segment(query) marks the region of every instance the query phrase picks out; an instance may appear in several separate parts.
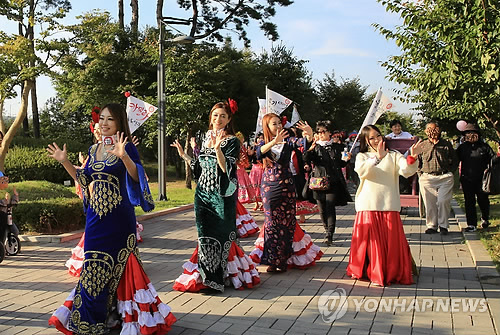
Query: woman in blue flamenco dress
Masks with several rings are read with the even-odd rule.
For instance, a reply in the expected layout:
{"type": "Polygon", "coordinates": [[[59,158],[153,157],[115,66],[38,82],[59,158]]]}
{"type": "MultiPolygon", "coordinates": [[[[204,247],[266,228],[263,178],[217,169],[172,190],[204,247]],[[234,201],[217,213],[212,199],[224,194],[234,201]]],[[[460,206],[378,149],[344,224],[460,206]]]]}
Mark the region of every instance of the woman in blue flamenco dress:
{"type": "Polygon", "coordinates": [[[83,168],[75,168],[67,158],[66,144],[61,150],[55,142],[48,147],[49,156],[60,162],[71,176],[81,185],[84,196],[84,204],[86,211],[86,220],[83,267],[79,281],[62,306],[57,309],[49,320],[49,324],[66,334],[89,334],[96,335],[108,333],[110,328],[121,328],[121,334],[166,334],[176,320],[167,305],[161,302],[142,266],[136,244],[136,219],[133,206],[140,205],[146,212],[154,209],[154,204],[140,159],[135,146],[128,142],[131,138],[125,111],[120,104],[108,104],[100,111],[99,122],[102,133],[102,142],[91,146],[88,153],[89,159],[83,168]]]}
{"type": "Polygon", "coordinates": [[[197,292],[204,289],[211,289],[223,292],[226,286],[232,286],[237,289],[252,288],[261,281],[255,265],[252,261],[236,243],[236,206],[238,182],[236,175],[236,163],[239,157],[240,149],[240,141],[234,134],[232,123],[233,115],[237,109],[234,100],[229,99],[229,102],[219,102],[212,107],[209,118],[210,124],[200,152],[197,158],[193,159],[185,154],[180,143],[176,141],[172,146],[177,148],[180,156],[191,164],[194,176],[197,181],[194,203],[196,223],[198,234],[197,246],[190,259],[183,266],[183,272],[175,281],[173,289],[180,291],[197,292]]]}
{"type": "MultiPolygon", "coordinates": [[[[296,139],[289,139],[288,131],[283,128],[279,116],[273,113],[269,113],[263,116],[262,124],[265,142],[261,143],[257,148],[257,159],[263,159],[264,169],[261,187],[261,192],[265,218],[264,225],[255,244],[255,249],[251,252],[250,256],[255,263],[268,265],[267,272],[285,272],[289,268],[305,268],[315,265],[316,260],[320,259],[323,253],[318,246],[313,243],[310,235],[304,232],[297,222],[296,217],[296,191],[293,177],[290,167],[290,161],[293,150],[299,147],[301,142],[296,139]]],[[[299,122],[296,127],[303,131],[308,143],[312,142],[312,128],[306,123],[299,122]]]]}

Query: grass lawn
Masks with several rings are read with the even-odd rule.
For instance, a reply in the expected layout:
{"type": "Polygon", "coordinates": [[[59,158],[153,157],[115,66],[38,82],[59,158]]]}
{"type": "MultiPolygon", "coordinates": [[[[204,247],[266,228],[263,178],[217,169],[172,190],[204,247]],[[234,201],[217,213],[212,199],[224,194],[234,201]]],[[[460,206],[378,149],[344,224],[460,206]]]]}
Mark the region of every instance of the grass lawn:
{"type": "MultiPolygon", "coordinates": [[[[496,266],[498,271],[500,272],[500,195],[492,195],[489,197],[490,201],[490,225],[487,229],[483,229],[479,228],[477,231],[482,241],[487,248],[496,266]]],[[[455,193],[454,197],[462,209],[464,209],[464,202],[463,193],[460,191],[455,193]]],[[[478,215],[479,220],[478,224],[480,224],[480,211],[478,206],[476,204],[478,215]]]]}

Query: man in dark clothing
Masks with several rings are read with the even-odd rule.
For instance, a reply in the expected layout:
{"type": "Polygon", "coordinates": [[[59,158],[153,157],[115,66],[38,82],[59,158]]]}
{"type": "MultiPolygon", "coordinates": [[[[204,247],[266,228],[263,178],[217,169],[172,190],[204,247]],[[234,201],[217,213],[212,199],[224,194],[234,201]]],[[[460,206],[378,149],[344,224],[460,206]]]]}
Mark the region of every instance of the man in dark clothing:
{"type": "Polygon", "coordinates": [[[464,141],[456,150],[458,158],[461,163],[460,180],[464,196],[466,216],[468,226],[464,231],[475,231],[477,227],[476,196],[481,213],[482,228],[487,228],[489,225],[489,203],[488,194],[482,192],[482,178],[484,171],[491,159],[495,156],[493,151],[489,145],[480,140],[480,134],[479,129],[476,124],[468,123],[463,132],[464,136],[464,141]]]}

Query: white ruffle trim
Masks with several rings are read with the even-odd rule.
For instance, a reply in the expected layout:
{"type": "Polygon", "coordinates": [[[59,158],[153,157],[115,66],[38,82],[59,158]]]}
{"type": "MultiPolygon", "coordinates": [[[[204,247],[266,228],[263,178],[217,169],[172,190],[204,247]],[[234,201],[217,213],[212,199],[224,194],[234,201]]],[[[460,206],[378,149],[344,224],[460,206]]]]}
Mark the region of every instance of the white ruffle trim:
{"type": "MultiPolygon", "coordinates": [[[[71,313],[71,311],[65,305],[61,305],[53,314],[61,323],[68,330],[71,313]]],[[[68,296],[65,300],[66,301],[74,301],[75,289],[74,287],[68,296]]]]}
{"type": "Polygon", "coordinates": [[[312,244],[305,254],[300,255],[292,254],[292,256],[287,260],[287,264],[292,264],[298,266],[305,266],[310,264],[314,262],[317,256],[321,251],[319,247],[317,245],[313,244],[312,244]]]}
{"type": "MultiPolygon", "coordinates": [[[[229,278],[233,286],[237,289],[244,285],[243,283],[249,284],[253,283],[252,277],[260,277],[253,260],[245,254],[243,257],[235,256],[232,261],[229,261],[227,265],[227,273],[224,279],[225,281],[229,278]]],[[[184,286],[188,286],[190,282],[194,280],[196,284],[202,283],[202,279],[198,269],[198,264],[188,261],[184,263],[183,268],[192,274],[182,273],[176,280],[176,282],[184,286]]]]}
{"type": "Polygon", "coordinates": [[[77,245],[76,247],[72,249],[72,257],[73,257],[77,259],[84,259],[84,249],[81,247],[77,245]]]}
{"type": "Polygon", "coordinates": [[[254,244],[255,247],[261,249],[263,249],[264,243],[264,238],[262,237],[258,237],[254,244]]]}
{"type": "Polygon", "coordinates": [[[184,269],[189,272],[198,271],[198,265],[197,263],[193,263],[190,261],[188,261],[183,264],[183,269],[184,269]]]}
{"type": "Polygon", "coordinates": [[[83,260],[78,260],[71,258],[66,261],[65,266],[69,269],[73,268],[76,270],[81,269],[83,265],[83,260]]]}
{"type": "Polygon", "coordinates": [[[299,241],[297,242],[293,241],[292,244],[293,252],[297,252],[303,249],[307,248],[307,247],[312,241],[311,237],[309,234],[305,233],[304,234],[303,238],[299,241]]]}
{"type": "Polygon", "coordinates": [[[236,218],[236,223],[239,224],[243,222],[247,222],[254,221],[253,217],[248,213],[246,214],[240,215],[238,214],[236,218]]]}

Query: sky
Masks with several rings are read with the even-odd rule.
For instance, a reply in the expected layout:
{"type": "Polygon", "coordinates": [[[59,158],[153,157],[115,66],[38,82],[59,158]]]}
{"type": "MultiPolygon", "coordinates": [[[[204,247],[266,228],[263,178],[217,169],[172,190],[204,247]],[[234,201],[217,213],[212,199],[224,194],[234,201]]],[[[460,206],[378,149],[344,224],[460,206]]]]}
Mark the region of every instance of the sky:
{"type": "MultiPolygon", "coordinates": [[[[280,40],[273,43],[281,43],[293,51],[297,58],[307,60],[306,66],[312,73],[314,80],[321,80],[326,74],[335,75],[336,80],[359,78],[362,85],[368,86],[367,94],[375,93],[380,86],[385,95],[391,98],[395,96],[393,89],[402,87],[385,79],[387,74],[381,63],[393,55],[401,54],[393,41],[388,41],[373,28],[372,23],[377,23],[387,28],[392,28],[400,23],[399,17],[392,13],[387,13],[382,5],[375,0],[296,0],[290,7],[278,7],[274,21],[277,25],[280,40]]],[[[76,16],[94,9],[107,10],[117,19],[117,1],[88,0],[82,1],[72,1],[73,7],[63,22],[68,24],[77,22],[76,16]]],[[[273,45],[258,28],[257,22],[251,22],[248,28],[248,35],[251,40],[251,49],[258,54],[263,50],[269,51],[273,45]]],[[[156,25],[156,0],[139,0],[139,23],[141,27],[148,25],[156,25]]],[[[44,77],[37,81],[38,102],[41,109],[47,99],[56,95],[48,78],[44,77]]],[[[175,0],[165,0],[163,15],[189,19],[190,14],[179,9],[175,0]]],[[[6,101],[5,107],[6,115],[15,116],[20,105],[20,97],[6,101]]],[[[404,113],[411,112],[411,106],[394,100],[394,111],[404,113]]],[[[16,26],[2,20],[0,30],[11,32],[16,30],[16,26]]],[[[131,11],[128,1],[124,1],[125,5],[125,23],[130,22],[131,11]]],[[[233,39],[233,44],[239,48],[243,48],[243,44],[237,40],[237,35],[227,32],[233,39]]],[[[188,27],[176,26],[181,31],[188,33],[188,27]]]]}

